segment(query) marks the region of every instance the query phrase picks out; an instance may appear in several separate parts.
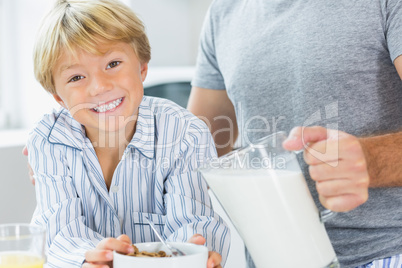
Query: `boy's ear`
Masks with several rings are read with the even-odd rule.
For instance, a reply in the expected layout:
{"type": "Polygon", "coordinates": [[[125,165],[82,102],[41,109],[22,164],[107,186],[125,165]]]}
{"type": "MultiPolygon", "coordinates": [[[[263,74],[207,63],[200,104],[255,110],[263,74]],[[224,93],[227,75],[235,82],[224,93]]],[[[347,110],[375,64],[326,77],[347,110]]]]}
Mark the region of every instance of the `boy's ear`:
{"type": "Polygon", "coordinates": [[[55,94],[53,94],[53,96],[57,103],[58,103],[63,107],[67,109],[68,109],[66,105],[65,105],[63,100],[61,99],[59,95],[55,94]]]}
{"type": "Polygon", "coordinates": [[[141,63],[141,72],[142,82],[144,82],[147,75],[148,67],[148,63],[141,63]]]}

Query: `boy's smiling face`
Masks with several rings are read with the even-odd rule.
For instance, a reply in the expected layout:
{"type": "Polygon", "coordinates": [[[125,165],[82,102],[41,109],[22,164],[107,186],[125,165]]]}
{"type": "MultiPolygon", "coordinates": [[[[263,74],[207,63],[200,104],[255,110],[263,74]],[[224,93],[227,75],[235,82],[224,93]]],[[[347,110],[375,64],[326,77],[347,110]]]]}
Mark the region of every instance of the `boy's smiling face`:
{"type": "Polygon", "coordinates": [[[123,42],[118,43],[104,44],[96,47],[102,54],[92,54],[81,49],[76,49],[76,57],[66,51],[61,56],[53,69],[52,73],[57,94],[53,96],[59,104],[68,109],[74,118],[85,127],[88,137],[94,137],[102,131],[111,132],[118,132],[125,129],[126,125],[135,121],[139,106],[142,100],[143,94],[143,85],[147,72],[147,63],[141,63],[137,57],[131,45],[123,42]]]}

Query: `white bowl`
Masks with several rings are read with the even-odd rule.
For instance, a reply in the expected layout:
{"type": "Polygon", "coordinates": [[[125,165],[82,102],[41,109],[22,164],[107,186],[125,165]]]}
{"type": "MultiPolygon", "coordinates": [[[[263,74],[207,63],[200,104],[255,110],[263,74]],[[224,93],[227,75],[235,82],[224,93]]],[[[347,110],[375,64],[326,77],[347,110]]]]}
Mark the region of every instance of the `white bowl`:
{"type": "MultiPolygon", "coordinates": [[[[113,265],[114,268],[135,268],[139,267],[156,268],[206,268],[208,257],[208,249],[204,246],[189,243],[173,242],[169,242],[169,244],[183,251],[187,256],[176,256],[159,258],[157,257],[148,258],[128,256],[114,252],[113,265]]],[[[159,242],[150,242],[148,243],[136,243],[135,245],[140,251],[157,252],[161,250],[166,252],[169,255],[171,255],[171,251],[159,242]]]]}

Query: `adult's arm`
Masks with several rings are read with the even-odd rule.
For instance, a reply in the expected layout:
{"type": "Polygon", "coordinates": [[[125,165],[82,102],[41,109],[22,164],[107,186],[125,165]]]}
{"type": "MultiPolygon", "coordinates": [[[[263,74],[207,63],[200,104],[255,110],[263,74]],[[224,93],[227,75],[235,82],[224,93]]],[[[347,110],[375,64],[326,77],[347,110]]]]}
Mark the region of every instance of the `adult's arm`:
{"type": "Polygon", "coordinates": [[[188,110],[205,122],[209,128],[212,134],[217,149],[218,157],[231,151],[238,135],[238,129],[234,107],[227,94],[226,90],[216,90],[197,87],[193,87],[188,102],[188,110]]]}
{"type": "Polygon", "coordinates": [[[394,60],[394,64],[397,71],[402,81],[402,55],[398,57],[394,60]]]}
{"type": "MultiPolygon", "coordinates": [[[[359,139],[364,151],[366,158],[370,180],[370,187],[401,187],[402,185],[402,125],[400,131],[400,132],[378,136],[359,139]]],[[[402,56],[398,56],[394,61],[395,67],[402,81],[402,56]]],[[[402,89],[402,82],[401,84],[401,91],[402,89]]]]}
{"type": "Polygon", "coordinates": [[[402,131],[396,133],[364,138],[360,138],[359,140],[362,146],[366,159],[368,171],[370,179],[370,187],[402,187],[402,131]]]}

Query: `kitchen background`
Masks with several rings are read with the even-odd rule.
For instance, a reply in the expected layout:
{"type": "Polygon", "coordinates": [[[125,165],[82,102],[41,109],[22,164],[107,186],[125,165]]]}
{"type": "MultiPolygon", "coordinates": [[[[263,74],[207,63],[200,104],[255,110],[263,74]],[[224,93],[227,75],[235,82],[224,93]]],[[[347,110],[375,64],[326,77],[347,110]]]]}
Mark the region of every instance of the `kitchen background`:
{"type": "MultiPolygon", "coordinates": [[[[34,189],[28,178],[27,159],[21,153],[30,128],[43,114],[53,108],[57,108],[57,104],[50,95],[45,92],[33,77],[32,56],[33,42],[41,19],[51,6],[54,0],[0,0],[0,172],[0,224],[15,222],[29,222],[35,206],[35,196],[34,189]]],[[[152,50],[152,59],[149,65],[149,72],[145,84],[145,94],[172,98],[182,106],[186,104],[198,48],[198,40],[204,16],[212,0],[122,0],[133,9],[145,23],[152,50]]],[[[232,268],[245,267],[243,244],[234,227],[229,223],[232,230],[232,242],[231,251],[226,267],[232,268]]],[[[226,216],[216,199],[212,196],[215,209],[228,221],[226,216]]]]}

